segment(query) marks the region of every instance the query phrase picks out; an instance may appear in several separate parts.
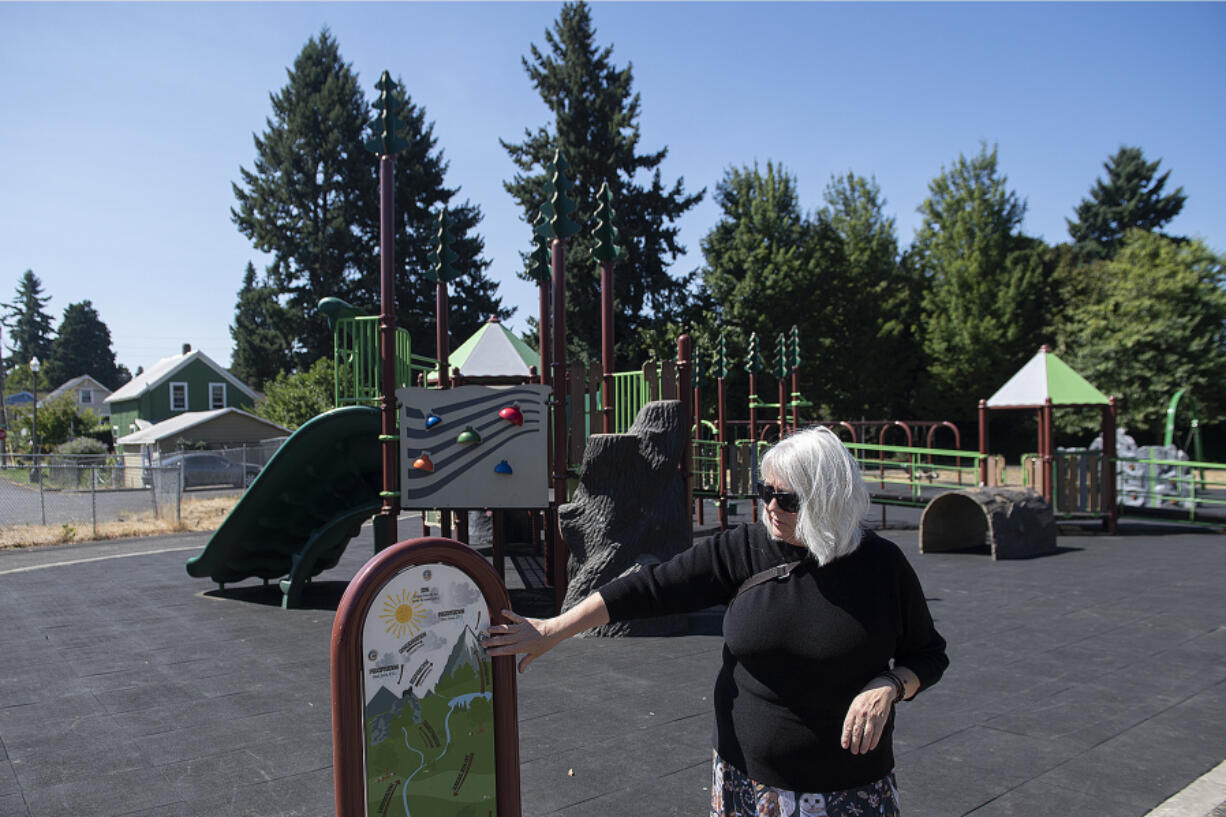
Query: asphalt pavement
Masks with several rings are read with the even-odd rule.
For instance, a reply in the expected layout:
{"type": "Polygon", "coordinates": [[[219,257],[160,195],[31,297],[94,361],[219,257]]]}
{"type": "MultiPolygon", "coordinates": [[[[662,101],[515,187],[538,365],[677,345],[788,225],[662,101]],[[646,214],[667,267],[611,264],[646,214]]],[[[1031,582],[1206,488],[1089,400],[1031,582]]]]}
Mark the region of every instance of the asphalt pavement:
{"type": "MultiPolygon", "coordinates": [[[[278,589],[253,581],[224,588],[186,576],[183,564],[208,538],[198,534],[0,552],[0,817],[333,815],[328,656],[332,618],[345,584],[372,553],[368,527],[337,564],[308,587],[304,609],[282,611],[278,589]]],[[[1226,756],[1226,537],[1212,533],[1127,525],[1119,537],[1084,532],[1061,535],[1059,553],[1042,558],[995,562],[984,552],[919,555],[916,531],[891,508],[884,534],[898,542],[915,566],[950,651],[951,667],[941,683],[899,709],[896,738],[897,772],[906,817],[1076,814],[1082,817],[1142,817],[1161,806],[1163,817],[1204,817],[1226,799],[1224,776],[1212,774],[1226,756]]],[[[711,688],[720,656],[719,615],[708,613],[692,618],[692,633],[674,638],[574,639],[538,660],[518,681],[523,815],[706,815],[710,769],[711,688]]],[[[507,583],[517,609],[541,609],[540,563],[522,547],[508,559],[507,583]]],[[[401,534],[414,535],[420,525],[405,519],[401,534]]]]}

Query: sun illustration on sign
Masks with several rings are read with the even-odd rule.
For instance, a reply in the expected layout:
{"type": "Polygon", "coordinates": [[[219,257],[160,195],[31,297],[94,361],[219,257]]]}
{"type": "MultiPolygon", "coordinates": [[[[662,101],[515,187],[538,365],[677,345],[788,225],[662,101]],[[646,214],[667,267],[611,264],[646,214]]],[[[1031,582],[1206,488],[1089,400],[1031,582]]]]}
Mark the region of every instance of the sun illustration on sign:
{"type": "Polygon", "coordinates": [[[422,629],[425,611],[421,603],[411,598],[410,592],[406,589],[394,595],[390,594],[385,598],[379,617],[386,625],[386,631],[398,638],[402,638],[407,631],[412,636],[422,629]]]}

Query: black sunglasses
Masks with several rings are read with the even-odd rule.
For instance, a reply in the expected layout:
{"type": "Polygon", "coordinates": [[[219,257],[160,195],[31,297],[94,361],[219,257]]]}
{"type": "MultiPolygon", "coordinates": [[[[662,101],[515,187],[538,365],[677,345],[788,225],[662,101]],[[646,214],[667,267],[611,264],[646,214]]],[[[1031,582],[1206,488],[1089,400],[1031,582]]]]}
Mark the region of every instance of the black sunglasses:
{"type": "Polygon", "coordinates": [[[757,494],[765,505],[769,505],[772,499],[776,500],[780,509],[789,513],[797,513],[800,505],[800,496],[793,492],[779,490],[766,483],[761,482],[757,484],[757,494]]]}

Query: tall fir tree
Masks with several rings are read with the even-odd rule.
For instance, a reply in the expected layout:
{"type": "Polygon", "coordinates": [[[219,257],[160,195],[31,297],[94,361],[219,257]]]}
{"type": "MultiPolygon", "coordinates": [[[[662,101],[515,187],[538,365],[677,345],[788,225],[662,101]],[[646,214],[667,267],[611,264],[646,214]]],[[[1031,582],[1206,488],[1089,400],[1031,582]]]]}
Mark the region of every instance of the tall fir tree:
{"type": "Polygon", "coordinates": [[[234,346],[230,367],[232,374],[259,391],[279,373],[291,369],[290,344],[286,337],[286,309],[277,301],[275,289],[265,281],[259,281],[253,264],[249,262],[245,270],[242,287],[238,293],[234,324],[229,327],[234,346]]]}
{"type": "MultiPolygon", "coordinates": [[[[515,310],[503,307],[496,283],[485,274],[491,262],[483,257],[484,239],[476,230],[483,216],[479,207],[467,201],[451,204],[460,189],[446,186],[447,163],[434,135],[434,123],[426,121],[426,110],[414,104],[402,82],[398,78],[389,93],[400,103],[395,116],[405,125],[399,134],[409,146],[395,155],[395,289],[398,326],[409,333],[414,353],[436,356],[435,284],[424,276],[429,266],[428,256],[437,241],[436,219],[439,208],[447,207],[448,228],[454,239],[452,246],[458,257],[453,264],[459,275],[449,284],[449,333],[451,349],[478,330],[489,317],[509,318],[515,310]]],[[[379,210],[376,206],[366,209],[360,227],[371,253],[356,287],[355,303],[375,312],[379,305],[379,210]]],[[[371,172],[377,172],[377,162],[370,156],[371,172]]]]}
{"type": "MultiPolygon", "coordinates": [[[[233,185],[238,205],[231,213],[238,228],[261,250],[274,255],[265,277],[284,310],[277,327],[290,344],[289,356],[277,358],[278,371],[303,370],[332,351],[332,337],[316,306],[321,298],[335,295],[375,314],[379,305],[379,223],[378,162],[364,147],[372,114],[355,72],[342,60],[337,42],[326,29],[306,44],[289,72],[287,85],[271,97],[273,112],[264,135],[254,137],[257,154],[253,172],[241,167],[242,185],[233,185]]],[[[423,110],[413,104],[402,83],[396,82],[392,94],[404,104],[398,113],[409,148],[396,156],[395,183],[396,204],[395,279],[398,325],[410,333],[415,353],[434,354],[434,291],[422,276],[434,237],[431,228],[436,207],[449,204],[458,190],[444,186],[447,166],[423,110]]],[[[454,335],[466,337],[491,315],[510,316],[495,293],[497,285],[484,274],[490,263],[481,257],[485,243],[475,229],[482,217],[479,208],[466,202],[451,209],[461,276],[455,283],[449,322],[454,335]]],[[[259,369],[259,376],[267,383],[270,373],[259,369]]]]}
{"type": "Polygon", "coordinates": [[[111,390],[115,390],[128,379],[127,369],[116,363],[110,330],[100,318],[90,299],[66,307],[46,363],[47,376],[51,383],[57,385],[79,375],[89,375],[111,390]]]}
{"type": "Polygon", "coordinates": [[[1103,165],[1108,179],[1098,178],[1089,193],[1075,208],[1076,220],[1066,219],[1070,235],[1083,256],[1093,259],[1109,258],[1113,255],[1126,232],[1134,228],[1151,232],[1158,231],[1181,211],[1186,200],[1182,186],[1167,194],[1163,193],[1171,171],[1157,175],[1161,160],[1147,162],[1140,147],[1121,146],[1103,165]]]}
{"type": "Polygon", "coordinates": [[[295,367],[306,367],[332,351],[332,338],[326,320],[315,311],[319,299],[330,295],[352,300],[355,282],[364,272],[371,254],[368,231],[353,227],[370,221],[369,209],[378,207],[377,181],[370,156],[363,146],[369,120],[368,107],[352,67],[341,58],[337,41],[326,28],[307,42],[287,73],[289,82],[279,91],[270,95],[272,114],[262,135],[252,135],[257,154],[252,169],[240,168],[241,184],[232,185],[238,206],[231,210],[232,220],[256,248],[273,256],[266,275],[286,307],[287,335],[292,344],[290,358],[295,367]]]}
{"type": "Polygon", "coordinates": [[[924,216],[913,247],[912,259],[928,285],[923,299],[924,349],[927,373],[922,404],[927,413],[941,419],[968,420],[974,416],[978,399],[991,395],[1040,345],[1047,295],[1041,243],[1019,232],[1027,204],[1007,187],[1007,178],[998,171],[997,149],[984,147],[970,159],[962,155],[929,183],[929,196],[918,209],[924,216]]]}
{"type": "Polygon", "coordinates": [[[44,310],[52,298],[43,294],[42,281],[28,268],[19,281],[14,301],[4,305],[5,313],[4,326],[8,329],[7,342],[11,355],[7,360],[7,366],[27,364],[36,357],[43,361],[49,357],[53,338],[53,318],[44,310]]]}
{"type": "MultiPolygon", "coordinates": [[[[615,269],[615,336],[618,365],[636,364],[645,353],[650,334],[676,327],[693,275],[671,275],[669,265],[686,250],[678,241],[677,219],[700,202],[706,190],[688,196],[682,178],[666,187],[660,170],[668,149],[639,154],[641,97],[632,90],[633,76],[630,66],[619,68],[612,63],[612,46],[599,47],[587,3],[565,3],[551,29],[545,30],[546,51],[530,45],[530,56],[522,59],[524,70],[554,117],[549,126],[526,131],[523,143],[500,142],[520,170],[504,186],[523,208],[525,221],[533,224],[545,199],[548,164],[559,148],[569,164],[568,178],[578,183],[567,193],[579,206],[572,218],[583,226],[583,231],[567,242],[566,329],[572,352],[595,360],[600,353],[600,265],[592,259],[594,214],[598,207],[597,192],[608,183],[625,254],[615,269]],[[639,174],[651,174],[649,184],[638,183],[639,174]]],[[[520,277],[532,280],[526,269],[520,277]]]]}
{"type": "Polygon", "coordinates": [[[846,286],[831,296],[840,300],[838,335],[846,348],[855,349],[855,365],[849,366],[831,386],[835,389],[834,407],[840,416],[911,417],[915,384],[923,360],[919,345],[920,306],[923,283],[901,260],[895,220],[885,214],[886,200],[875,178],[866,178],[850,172],[830,178],[823,195],[823,205],[818,211],[816,219],[840,237],[847,266],[845,273],[846,286]]]}

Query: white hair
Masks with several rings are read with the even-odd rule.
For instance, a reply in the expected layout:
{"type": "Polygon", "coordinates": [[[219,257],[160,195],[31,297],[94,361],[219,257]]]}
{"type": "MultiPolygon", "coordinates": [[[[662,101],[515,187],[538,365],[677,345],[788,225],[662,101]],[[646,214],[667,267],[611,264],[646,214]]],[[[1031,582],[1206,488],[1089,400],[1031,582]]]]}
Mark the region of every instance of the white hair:
{"type": "Polygon", "coordinates": [[[869,508],[869,496],[855,459],[833,431],[824,427],[812,427],[789,434],[767,452],[760,463],[763,480],[769,482],[776,479],[785,487],[798,494],[801,499],[795,533],[797,540],[813,553],[821,566],[851,553],[858,547],[862,536],[862,521],[869,508]]]}

